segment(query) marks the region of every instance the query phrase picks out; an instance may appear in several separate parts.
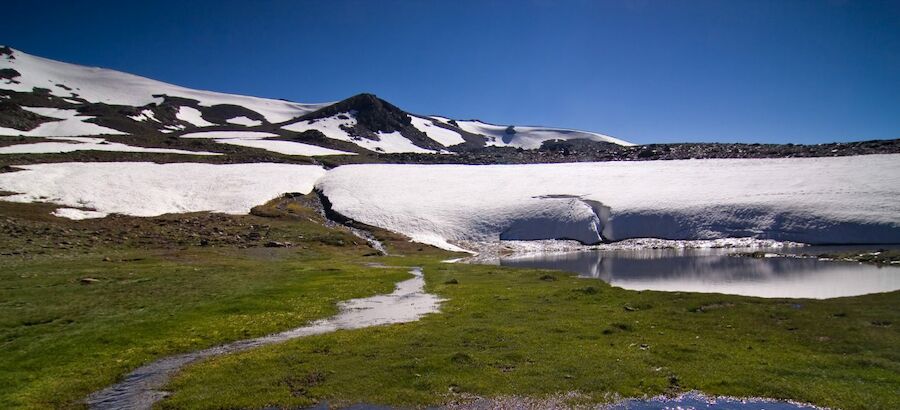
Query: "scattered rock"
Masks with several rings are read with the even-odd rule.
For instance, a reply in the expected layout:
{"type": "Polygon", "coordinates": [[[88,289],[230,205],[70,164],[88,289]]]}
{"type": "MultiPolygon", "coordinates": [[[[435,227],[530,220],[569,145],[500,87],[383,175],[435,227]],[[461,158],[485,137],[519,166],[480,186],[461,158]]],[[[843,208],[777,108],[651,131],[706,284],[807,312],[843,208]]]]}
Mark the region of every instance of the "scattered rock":
{"type": "Polygon", "coordinates": [[[282,247],[288,247],[292,246],[292,242],[283,241],[285,242],[279,241],[268,241],[270,242],[266,242],[264,246],[267,247],[271,248],[282,247]]]}

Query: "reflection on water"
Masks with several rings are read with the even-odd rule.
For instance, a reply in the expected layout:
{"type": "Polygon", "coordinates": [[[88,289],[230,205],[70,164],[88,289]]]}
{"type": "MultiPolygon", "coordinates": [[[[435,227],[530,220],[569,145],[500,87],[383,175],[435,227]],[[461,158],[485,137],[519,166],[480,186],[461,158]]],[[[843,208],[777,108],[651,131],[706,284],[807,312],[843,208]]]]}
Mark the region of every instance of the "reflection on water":
{"type": "MultiPolygon", "coordinates": [[[[598,278],[615,286],[635,290],[681,291],[734,294],[763,297],[814,298],[821,299],[900,290],[900,267],[881,267],[850,262],[821,261],[814,258],[777,257],[771,258],[736,257],[730,254],[749,250],[731,249],[645,249],[641,250],[587,251],[564,253],[542,254],[500,259],[500,264],[506,266],[554,269],[574,272],[586,277],[598,278]]],[[[839,252],[845,248],[799,248],[793,251],[799,253],[839,252]]],[[[772,249],[771,252],[785,252],[785,249],[772,249]]]]}

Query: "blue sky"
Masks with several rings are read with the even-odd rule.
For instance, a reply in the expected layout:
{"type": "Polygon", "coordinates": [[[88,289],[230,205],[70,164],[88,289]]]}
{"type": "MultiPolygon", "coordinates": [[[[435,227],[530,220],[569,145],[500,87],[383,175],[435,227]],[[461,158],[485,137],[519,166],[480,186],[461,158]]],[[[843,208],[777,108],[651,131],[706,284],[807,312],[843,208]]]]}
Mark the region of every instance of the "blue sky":
{"type": "Polygon", "coordinates": [[[510,124],[559,126],[597,131],[635,142],[723,141],[812,143],[900,137],[900,1],[639,1],[315,1],[178,1],[144,2],[9,2],[2,7],[6,16],[0,28],[0,41],[32,54],[76,63],[117,69],[189,87],[311,102],[338,100],[362,92],[371,92],[411,112],[510,124]]]}

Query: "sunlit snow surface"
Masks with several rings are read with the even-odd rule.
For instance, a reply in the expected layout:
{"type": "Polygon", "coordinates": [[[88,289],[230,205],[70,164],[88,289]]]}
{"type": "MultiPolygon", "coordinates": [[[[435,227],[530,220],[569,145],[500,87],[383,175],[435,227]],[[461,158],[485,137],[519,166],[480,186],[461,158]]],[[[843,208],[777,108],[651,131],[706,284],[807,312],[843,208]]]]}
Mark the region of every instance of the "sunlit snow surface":
{"type": "Polygon", "coordinates": [[[293,141],[258,139],[216,139],[215,141],[219,143],[262,149],[287,155],[316,156],[341,155],[358,155],[355,153],[336,150],[293,141]]]}
{"type": "Polygon", "coordinates": [[[253,120],[245,116],[239,116],[241,117],[236,117],[226,120],[227,123],[238,125],[249,126],[258,126],[262,124],[262,122],[258,120],[253,120]]]}
{"type": "Polygon", "coordinates": [[[18,144],[0,147],[0,154],[28,154],[61,153],[90,150],[95,151],[126,152],[157,153],[193,155],[222,155],[217,153],[202,151],[193,151],[174,149],[131,146],[119,143],[109,142],[102,138],[88,137],[45,137],[55,141],[18,144]]]}
{"type": "Polygon", "coordinates": [[[163,95],[180,97],[197,100],[201,106],[210,106],[220,104],[231,104],[245,107],[261,114],[271,123],[282,122],[305,114],[330,104],[302,104],[278,100],[236,95],[190,89],[112,70],[75,65],[29,55],[18,50],[13,50],[13,59],[6,55],[0,57],[0,69],[13,69],[22,74],[12,80],[0,80],[0,89],[31,93],[35,87],[49,89],[51,94],[60,97],[75,97],[82,98],[90,102],[134,106],[138,107],[153,103],[161,103],[163,99],[153,95],[163,95]]]}
{"type": "Polygon", "coordinates": [[[182,121],[187,122],[195,126],[200,127],[214,126],[215,124],[205,120],[202,117],[202,113],[198,109],[191,107],[181,106],[176,114],[176,118],[182,121]]]}
{"type": "Polygon", "coordinates": [[[317,156],[338,155],[356,155],[355,153],[336,150],[309,144],[292,141],[277,140],[265,139],[271,137],[278,137],[277,134],[263,132],[247,131],[207,131],[184,134],[180,138],[196,138],[213,139],[218,143],[234,145],[262,149],[287,155],[317,156]]]}
{"type": "Polygon", "coordinates": [[[328,197],[336,211],[355,220],[399,232],[421,242],[452,249],[461,241],[481,241],[547,239],[574,239],[585,243],[646,237],[673,239],[708,239],[748,236],[809,243],[900,243],[900,154],[828,158],[695,160],[513,165],[353,165],[334,168],[317,184],[328,197]]]}
{"type": "Polygon", "coordinates": [[[275,164],[267,163],[218,165],[195,163],[160,164],[133,162],[113,162],[109,163],[64,163],[16,166],[25,170],[0,174],[0,190],[17,193],[0,199],[15,202],[49,202],[73,208],[83,208],[95,211],[87,213],[68,210],[59,211],[56,215],[71,218],[101,217],[112,212],[136,216],[153,216],[169,213],[208,211],[235,214],[246,214],[253,207],[287,192],[310,193],[315,181],[326,173],[321,167],[309,165],[275,164]]]}
{"type": "Polygon", "coordinates": [[[155,117],[155,113],[152,110],[146,109],[141,111],[138,115],[128,117],[136,121],[159,122],[159,120],[155,117]]]}
{"type": "MultiPolygon", "coordinates": [[[[485,145],[494,146],[506,146],[527,149],[539,149],[544,141],[553,140],[586,139],[601,142],[607,142],[619,145],[630,146],[634,144],[606,135],[590,132],[557,128],[525,126],[515,126],[508,132],[509,127],[489,124],[478,121],[455,121],[461,130],[471,133],[483,135],[489,138],[485,145]]],[[[431,117],[443,122],[447,119],[440,117],[431,117]]]]}
{"type": "Polygon", "coordinates": [[[285,131],[304,132],[310,130],[317,130],[329,138],[350,142],[371,151],[387,153],[402,153],[406,152],[425,153],[435,153],[435,151],[422,148],[415,145],[408,139],[402,136],[399,132],[387,133],[378,133],[379,140],[351,136],[344,128],[350,128],[357,124],[356,119],[352,113],[343,113],[331,117],[302,121],[284,126],[285,131]]]}
{"type": "Polygon", "coordinates": [[[433,121],[415,116],[410,115],[411,123],[415,128],[424,133],[431,139],[446,147],[464,143],[465,141],[458,132],[439,127],[434,125],[433,121]]]}

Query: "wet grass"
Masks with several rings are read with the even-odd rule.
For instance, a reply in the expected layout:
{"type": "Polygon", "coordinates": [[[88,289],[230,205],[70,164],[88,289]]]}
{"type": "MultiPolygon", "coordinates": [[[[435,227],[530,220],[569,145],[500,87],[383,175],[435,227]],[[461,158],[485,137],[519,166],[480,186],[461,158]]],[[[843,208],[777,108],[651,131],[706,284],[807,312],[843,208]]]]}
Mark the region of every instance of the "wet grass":
{"type": "Polygon", "coordinates": [[[304,249],[247,248],[200,248],[146,251],[131,249],[81,253],[67,252],[23,258],[7,256],[0,258],[0,376],[0,408],[77,408],[88,393],[112,383],[119,377],[151,359],[287,329],[333,314],[337,301],[391,291],[395,283],[409,276],[405,269],[374,269],[364,266],[366,247],[309,246],[304,249]]]}
{"type": "Polygon", "coordinates": [[[429,290],[449,299],[441,312],[414,323],[321,335],[211,360],[188,368],[168,386],[176,394],[159,405],[163,408],[256,408],[271,405],[287,407],[309,405],[325,399],[332,404],[368,403],[415,406],[443,403],[471,395],[486,396],[518,395],[545,397],[555,393],[578,391],[591,402],[607,402],[618,396],[643,396],[697,389],[710,394],[783,398],[842,408],[900,408],[900,334],[899,292],[820,301],[754,298],[724,295],[627,291],[559,272],[436,263],[433,258],[397,258],[391,263],[423,265],[429,290]]]}

